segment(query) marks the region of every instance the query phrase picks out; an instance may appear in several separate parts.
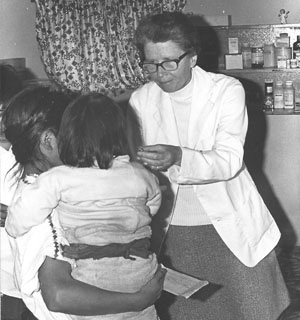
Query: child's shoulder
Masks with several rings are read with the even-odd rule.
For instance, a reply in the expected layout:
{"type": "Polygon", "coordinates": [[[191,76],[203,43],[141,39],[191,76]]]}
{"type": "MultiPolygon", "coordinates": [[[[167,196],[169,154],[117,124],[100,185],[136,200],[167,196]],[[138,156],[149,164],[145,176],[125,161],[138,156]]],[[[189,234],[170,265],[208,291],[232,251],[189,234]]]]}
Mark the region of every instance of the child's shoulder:
{"type": "Polygon", "coordinates": [[[141,163],[133,160],[130,160],[129,156],[120,156],[122,157],[117,157],[116,159],[119,164],[116,166],[120,168],[121,167],[124,169],[128,170],[128,168],[131,168],[131,170],[134,170],[135,174],[139,176],[146,177],[155,177],[155,175],[141,163]]]}
{"type": "Polygon", "coordinates": [[[135,170],[136,174],[148,180],[149,179],[154,180],[152,179],[156,180],[157,178],[154,173],[147,168],[142,164],[138,162],[134,161],[130,162],[130,163],[133,169],[135,170]]]}
{"type": "Polygon", "coordinates": [[[62,180],[66,178],[67,177],[71,177],[74,170],[74,169],[78,169],[77,168],[64,165],[60,165],[49,169],[49,170],[42,173],[38,176],[38,180],[62,180]]]}
{"type": "Polygon", "coordinates": [[[146,169],[144,165],[137,161],[130,161],[130,165],[134,168],[138,170],[140,170],[144,172],[150,173],[150,172],[147,168],[146,169]]]}

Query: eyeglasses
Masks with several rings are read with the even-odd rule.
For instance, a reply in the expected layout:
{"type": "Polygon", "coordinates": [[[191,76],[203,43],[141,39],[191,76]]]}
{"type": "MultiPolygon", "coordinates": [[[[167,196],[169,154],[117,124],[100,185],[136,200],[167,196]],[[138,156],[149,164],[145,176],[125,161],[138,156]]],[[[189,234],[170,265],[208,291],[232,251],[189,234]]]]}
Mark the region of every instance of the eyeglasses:
{"type": "Polygon", "coordinates": [[[169,71],[174,71],[178,69],[178,66],[181,60],[191,52],[188,51],[183,54],[176,59],[169,60],[163,61],[159,63],[145,62],[140,62],[140,66],[143,70],[144,72],[148,73],[148,74],[157,72],[159,66],[163,68],[164,70],[169,71]]]}

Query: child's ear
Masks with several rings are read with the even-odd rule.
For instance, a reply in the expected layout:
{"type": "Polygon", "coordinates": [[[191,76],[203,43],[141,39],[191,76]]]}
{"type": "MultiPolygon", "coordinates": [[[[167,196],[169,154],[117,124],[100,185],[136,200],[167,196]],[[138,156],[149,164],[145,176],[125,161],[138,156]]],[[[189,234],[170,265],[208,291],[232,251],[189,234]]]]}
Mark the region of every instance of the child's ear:
{"type": "Polygon", "coordinates": [[[197,62],[197,56],[195,53],[191,58],[190,62],[191,60],[191,68],[195,67],[197,62]]]}
{"type": "Polygon", "coordinates": [[[40,147],[42,152],[51,152],[54,148],[56,144],[56,137],[53,132],[49,130],[45,130],[41,135],[40,140],[40,147]]]}

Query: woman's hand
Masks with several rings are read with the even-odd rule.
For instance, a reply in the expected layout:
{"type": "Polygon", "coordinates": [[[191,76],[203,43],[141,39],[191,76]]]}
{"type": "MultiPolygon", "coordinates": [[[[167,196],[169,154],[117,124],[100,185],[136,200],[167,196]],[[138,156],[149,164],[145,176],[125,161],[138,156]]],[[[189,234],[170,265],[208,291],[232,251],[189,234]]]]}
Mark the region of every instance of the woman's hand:
{"type": "Polygon", "coordinates": [[[151,145],[142,147],[138,149],[137,156],[137,160],[141,161],[144,165],[154,170],[165,171],[173,165],[181,165],[182,153],[182,149],[178,146],[167,145],[161,144],[151,145]]]}
{"type": "Polygon", "coordinates": [[[163,268],[159,265],[159,266],[153,278],[144,285],[137,293],[140,299],[144,300],[144,304],[145,305],[141,306],[141,311],[142,310],[152,305],[156,302],[156,300],[160,298],[162,290],[163,290],[163,285],[165,277],[167,270],[163,268]]]}

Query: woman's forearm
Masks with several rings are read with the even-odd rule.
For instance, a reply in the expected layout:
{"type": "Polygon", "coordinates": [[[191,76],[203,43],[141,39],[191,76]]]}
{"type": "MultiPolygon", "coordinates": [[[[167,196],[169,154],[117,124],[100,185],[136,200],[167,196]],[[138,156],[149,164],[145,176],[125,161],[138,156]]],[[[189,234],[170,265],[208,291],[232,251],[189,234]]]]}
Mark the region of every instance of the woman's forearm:
{"type": "Polygon", "coordinates": [[[49,310],[55,312],[88,316],[119,313],[133,311],[140,311],[154,303],[158,296],[154,297],[154,294],[148,291],[135,293],[123,293],[104,290],[76,280],[71,277],[71,269],[70,264],[64,261],[56,260],[47,257],[39,272],[39,278],[41,285],[41,290],[43,298],[49,310]]]}

